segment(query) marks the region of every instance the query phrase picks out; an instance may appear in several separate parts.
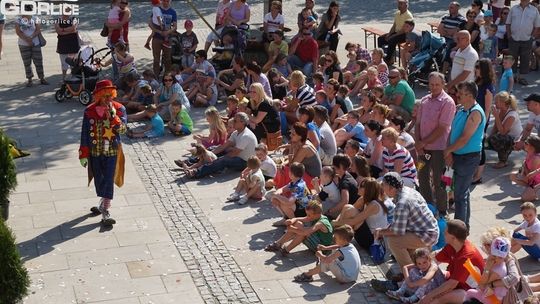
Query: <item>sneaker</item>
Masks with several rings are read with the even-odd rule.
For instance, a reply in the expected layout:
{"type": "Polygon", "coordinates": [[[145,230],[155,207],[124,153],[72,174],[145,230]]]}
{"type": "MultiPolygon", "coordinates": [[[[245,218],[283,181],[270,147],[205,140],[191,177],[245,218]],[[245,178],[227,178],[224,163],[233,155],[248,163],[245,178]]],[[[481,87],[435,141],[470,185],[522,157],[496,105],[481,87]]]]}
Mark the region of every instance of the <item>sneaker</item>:
{"type": "Polygon", "coordinates": [[[243,195],[245,196],[241,196],[238,201],[238,204],[241,205],[245,205],[248,201],[249,197],[248,199],[247,195],[243,195]]]}
{"type": "Polygon", "coordinates": [[[375,279],[372,279],[370,282],[371,287],[376,291],[385,293],[390,290],[397,290],[398,288],[397,284],[391,281],[383,281],[375,279]]]}
{"type": "Polygon", "coordinates": [[[236,201],[240,199],[240,194],[236,192],[234,192],[226,199],[229,201],[236,201]]]}
{"type": "Polygon", "coordinates": [[[174,162],[178,167],[183,168],[184,162],[180,160],[174,160],[174,162]]]}

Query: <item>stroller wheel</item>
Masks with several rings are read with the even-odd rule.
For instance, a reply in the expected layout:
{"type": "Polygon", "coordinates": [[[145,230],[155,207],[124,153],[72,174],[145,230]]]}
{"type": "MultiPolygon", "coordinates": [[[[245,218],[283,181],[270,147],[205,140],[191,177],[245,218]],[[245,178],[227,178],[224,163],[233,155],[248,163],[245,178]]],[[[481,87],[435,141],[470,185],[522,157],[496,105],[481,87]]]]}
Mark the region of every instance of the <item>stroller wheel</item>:
{"type": "Polygon", "coordinates": [[[61,102],[65,101],[66,98],[65,91],[62,87],[55,92],[55,98],[57,102],[61,102]]]}
{"type": "Polygon", "coordinates": [[[79,102],[83,105],[87,105],[91,102],[92,98],[91,92],[87,90],[83,90],[79,95],[79,102]]]}

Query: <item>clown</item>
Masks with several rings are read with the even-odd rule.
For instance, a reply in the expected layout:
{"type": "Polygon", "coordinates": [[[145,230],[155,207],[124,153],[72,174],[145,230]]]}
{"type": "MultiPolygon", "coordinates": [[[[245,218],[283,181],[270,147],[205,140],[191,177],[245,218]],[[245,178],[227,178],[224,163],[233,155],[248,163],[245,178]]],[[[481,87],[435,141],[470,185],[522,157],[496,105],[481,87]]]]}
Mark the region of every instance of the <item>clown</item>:
{"type": "Polygon", "coordinates": [[[97,215],[102,214],[102,224],[106,226],[111,226],[117,222],[111,218],[109,211],[113,197],[114,184],[120,187],[123,185],[124,163],[124,158],[120,138],[120,134],[124,134],[126,130],[127,116],[124,106],[114,100],[117,96],[116,88],[110,80],[102,80],[97,83],[93,95],[94,102],[87,107],[84,112],[81,134],[81,142],[79,150],[79,156],[80,162],[83,167],[88,167],[89,184],[93,177],[97,196],[101,198],[98,207],[92,207],[91,212],[97,215]]]}

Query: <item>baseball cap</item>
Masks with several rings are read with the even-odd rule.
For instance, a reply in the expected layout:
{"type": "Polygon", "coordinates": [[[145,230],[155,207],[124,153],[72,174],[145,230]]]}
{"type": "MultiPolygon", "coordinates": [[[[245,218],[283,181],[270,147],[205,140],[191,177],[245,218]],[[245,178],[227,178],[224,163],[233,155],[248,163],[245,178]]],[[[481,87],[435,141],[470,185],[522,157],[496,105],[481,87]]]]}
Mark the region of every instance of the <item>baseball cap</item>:
{"type": "Polygon", "coordinates": [[[399,189],[403,187],[403,180],[401,176],[396,172],[387,172],[383,177],[383,181],[390,186],[394,188],[399,189]]]}
{"type": "Polygon", "coordinates": [[[193,27],[193,22],[191,20],[187,19],[184,24],[184,27],[189,27],[187,26],[192,27],[193,27]]]}
{"type": "Polygon", "coordinates": [[[196,71],[197,73],[201,73],[201,74],[206,76],[207,74],[205,70],[203,69],[197,69],[196,71]]]}
{"type": "Polygon", "coordinates": [[[533,93],[523,99],[526,101],[534,101],[540,103],[540,94],[534,93],[533,93]]]}
{"type": "Polygon", "coordinates": [[[491,10],[486,10],[484,13],[484,17],[493,17],[493,14],[491,10]]]}
{"type": "Polygon", "coordinates": [[[508,239],[503,237],[497,237],[492,241],[491,245],[491,249],[490,251],[491,255],[502,258],[506,258],[509,252],[510,248],[510,243],[508,239]]]}

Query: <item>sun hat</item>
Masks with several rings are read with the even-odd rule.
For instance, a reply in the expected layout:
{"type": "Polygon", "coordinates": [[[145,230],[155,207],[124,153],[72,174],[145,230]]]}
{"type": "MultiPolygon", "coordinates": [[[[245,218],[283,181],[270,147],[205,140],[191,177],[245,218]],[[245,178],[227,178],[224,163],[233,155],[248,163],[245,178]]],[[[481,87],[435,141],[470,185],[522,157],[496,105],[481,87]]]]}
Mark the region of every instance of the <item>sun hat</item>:
{"type": "Polygon", "coordinates": [[[93,92],[93,94],[95,94],[100,91],[106,89],[111,88],[116,89],[116,86],[114,86],[111,80],[106,79],[98,82],[97,83],[93,92]]]}
{"type": "Polygon", "coordinates": [[[502,258],[506,258],[507,257],[510,250],[510,243],[508,239],[503,237],[497,237],[492,241],[491,245],[491,249],[490,251],[491,255],[502,258]]]}

